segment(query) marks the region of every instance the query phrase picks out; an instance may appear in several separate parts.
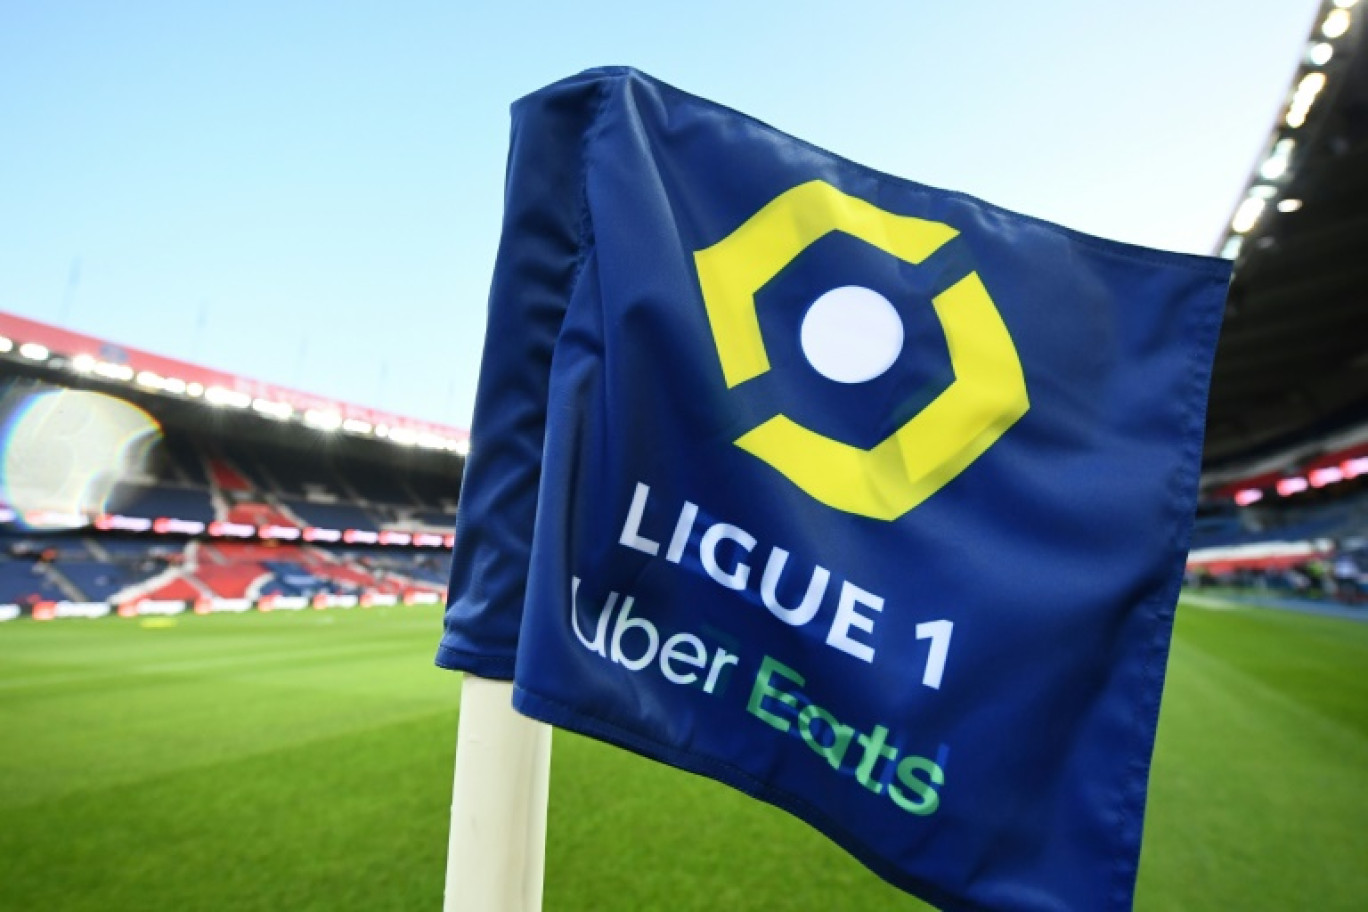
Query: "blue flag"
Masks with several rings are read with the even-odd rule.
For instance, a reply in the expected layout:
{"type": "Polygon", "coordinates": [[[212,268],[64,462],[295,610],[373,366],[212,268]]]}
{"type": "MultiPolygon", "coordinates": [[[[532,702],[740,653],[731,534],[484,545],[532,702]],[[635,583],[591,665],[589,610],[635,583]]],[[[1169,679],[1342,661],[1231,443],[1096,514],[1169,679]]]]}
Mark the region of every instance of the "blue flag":
{"type": "Polygon", "coordinates": [[[513,681],[520,712],[721,781],[805,819],[892,883],[946,909],[1101,910],[1131,907],[1166,656],[1194,508],[1210,366],[1231,268],[1227,262],[1113,243],[862,167],[629,69],[602,69],[559,82],[515,104],[505,211],[438,665],[513,681]]]}

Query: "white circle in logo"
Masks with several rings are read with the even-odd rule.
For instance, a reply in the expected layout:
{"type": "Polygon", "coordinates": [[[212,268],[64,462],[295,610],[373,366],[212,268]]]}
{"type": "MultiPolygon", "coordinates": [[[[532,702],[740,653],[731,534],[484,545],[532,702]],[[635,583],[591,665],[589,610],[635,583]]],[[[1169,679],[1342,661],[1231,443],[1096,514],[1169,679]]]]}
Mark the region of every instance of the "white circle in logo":
{"type": "Polygon", "coordinates": [[[800,337],[803,353],[813,368],[824,377],[840,383],[860,383],[879,377],[892,366],[902,351],[904,330],[900,316],[888,299],[874,290],[860,286],[844,286],[825,292],[810,306],[802,322],[800,337]]]}

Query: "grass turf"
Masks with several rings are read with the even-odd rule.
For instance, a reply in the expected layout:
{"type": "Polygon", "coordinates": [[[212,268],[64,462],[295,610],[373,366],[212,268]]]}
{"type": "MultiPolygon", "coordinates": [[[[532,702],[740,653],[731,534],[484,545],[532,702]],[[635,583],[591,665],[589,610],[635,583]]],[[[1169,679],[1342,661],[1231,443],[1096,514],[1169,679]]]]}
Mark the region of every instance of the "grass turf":
{"type": "MultiPolygon", "coordinates": [[[[0,909],[29,910],[439,909],[459,678],[430,667],[438,620],[433,608],[184,617],[166,628],[120,619],[0,625],[0,909]]],[[[1137,908],[1148,910],[1362,909],[1368,905],[1368,624],[1253,609],[1210,611],[1184,606],[1179,616],[1154,770],[1137,908]]],[[[546,892],[549,910],[918,909],[922,905],[887,886],[799,821],[722,787],[576,736],[558,732],[554,746],[546,892]]]]}

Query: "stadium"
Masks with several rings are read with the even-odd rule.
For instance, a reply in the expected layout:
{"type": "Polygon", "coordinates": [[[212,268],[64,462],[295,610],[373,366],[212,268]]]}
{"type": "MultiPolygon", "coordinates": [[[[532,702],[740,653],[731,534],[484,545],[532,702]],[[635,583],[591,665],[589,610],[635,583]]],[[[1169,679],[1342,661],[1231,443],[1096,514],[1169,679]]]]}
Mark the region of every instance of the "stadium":
{"type": "MultiPolygon", "coordinates": [[[[444,603],[465,460],[473,444],[467,431],[271,384],[4,312],[0,316],[0,909],[417,909],[441,904],[460,678],[431,666],[444,603]]],[[[1363,909],[1368,899],[1368,435],[1368,259],[1368,23],[1354,2],[1326,2],[1217,252],[1236,266],[1212,380],[1198,509],[1170,661],[1149,798],[1137,909],[1363,909]]],[[[786,814],[718,785],[573,734],[556,733],[546,868],[547,909],[926,909],[786,814]]]]}

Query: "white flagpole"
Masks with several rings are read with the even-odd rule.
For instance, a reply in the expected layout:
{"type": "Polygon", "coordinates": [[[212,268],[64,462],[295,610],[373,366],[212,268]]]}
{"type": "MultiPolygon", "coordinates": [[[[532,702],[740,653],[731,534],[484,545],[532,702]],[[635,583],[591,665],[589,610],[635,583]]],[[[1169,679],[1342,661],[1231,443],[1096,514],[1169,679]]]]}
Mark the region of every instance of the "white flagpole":
{"type": "Polygon", "coordinates": [[[541,912],[551,740],[551,727],[517,714],[511,707],[512,683],[463,675],[443,912],[541,912]]]}

